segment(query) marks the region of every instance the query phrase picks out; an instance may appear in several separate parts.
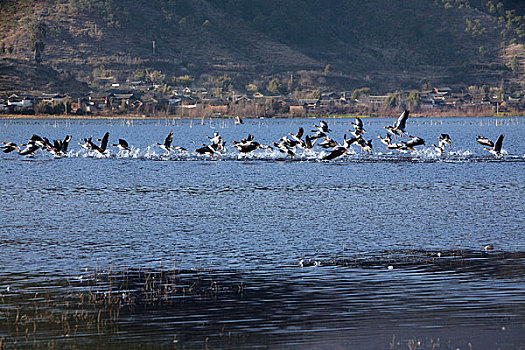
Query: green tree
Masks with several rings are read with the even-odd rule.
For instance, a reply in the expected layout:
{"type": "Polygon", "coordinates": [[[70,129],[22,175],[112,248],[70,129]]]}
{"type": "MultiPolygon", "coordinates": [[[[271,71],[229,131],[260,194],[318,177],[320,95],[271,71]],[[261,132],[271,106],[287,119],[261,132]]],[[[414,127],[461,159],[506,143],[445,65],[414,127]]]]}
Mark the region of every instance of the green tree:
{"type": "Polygon", "coordinates": [[[253,83],[246,85],[246,91],[253,93],[257,91],[258,91],[258,87],[254,84],[253,83]]]}
{"type": "Polygon", "coordinates": [[[410,91],[409,95],[407,98],[407,100],[414,103],[418,103],[421,99],[421,95],[419,91],[415,90],[411,90],[413,91],[410,91]]]}
{"type": "Polygon", "coordinates": [[[322,94],[320,89],[315,89],[306,96],[310,99],[320,99],[322,94]]]}
{"type": "Polygon", "coordinates": [[[158,85],[164,83],[165,79],[166,79],[166,75],[162,73],[163,72],[156,70],[152,70],[154,71],[149,71],[147,72],[147,76],[151,82],[158,85]]]}
{"type": "Polygon", "coordinates": [[[143,70],[136,70],[133,74],[133,79],[136,80],[143,80],[145,78],[145,74],[143,70]]]}
{"type": "Polygon", "coordinates": [[[65,106],[63,102],[54,102],[52,106],[51,105],[53,113],[54,114],[64,114],[65,110],[65,106]]]}
{"type": "Polygon", "coordinates": [[[217,94],[220,96],[222,96],[223,92],[226,91],[230,90],[232,83],[232,78],[224,74],[224,75],[218,78],[217,81],[217,94]]]}
{"type": "Polygon", "coordinates": [[[51,114],[53,113],[53,109],[51,105],[49,103],[45,102],[40,102],[37,106],[37,113],[42,114],[51,114]]]}
{"type": "Polygon", "coordinates": [[[362,95],[369,95],[371,90],[367,87],[363,87],[363,88],[356,89],[352,92],[351,99],[353,101],[357,99],[362,95]]]}
{"type": "Polygon", "coordinates": [[[211,22],[207,19],[202,23],[201,28],[201,30],[205,32],[209,32],[211,30],[212,26],[211,22]]]}
{"type": "Polygon", "coordinates": [[[179,86],[182,86],[187,87],[191,86],[195,79],[192,77],[188,75],[183,75],[185,76],[173,77],[171,80],[172,84],[179,86]]]}
{"type": "Polygon", "coordinates": [[[514,56],[511,61],[510,63],[510,67],[513,73],[518,73],[519,69],[519,61],[517,57],[518,56],[514,56]]]}
{"type": "Polygon", "coordinates": [[[277,78],[273,78],[269,83],[267,87],[267,91],[268,91],[275,94],[281,94],[283,91],[283,86],[279,79],[277,78]]]}
{"type": "Polygon", "coordinates": [[[426,78],[422,78],[420,82],[421,90],[429,90],[431,88],[431,84],[429,80],[426,78]]]}
{"type": "Polygon", "coordinates": [[[415,90],[411,90],[407,98],[407,100],[410,104],[412,108],[418,105],[421,99],[421,95],[419,91],[415,90]]]}
{"type": "Polygon", "coordinates": [[[488,49],[484,46],[480,46],[478,50],[480,57],[486,57],[488,53],[488,49]]]}
{"type": "Polygon", "coordinates": [[[42,60],[42,53],[45,47],[44,41],[46,37],[47,33],[47,25],[41,20],[39,20],[34,22],[29,26],[30,34],[31,49],[34,54],[34,61],[39,64],[42,60]]]}
{"type": "Polygon", "coordinates": [[[389,93],[386,100],[385,99],[384,106],[386,108],[392,108],[396,107],[399,103],[399,97],[398,93],[389,93]]]}

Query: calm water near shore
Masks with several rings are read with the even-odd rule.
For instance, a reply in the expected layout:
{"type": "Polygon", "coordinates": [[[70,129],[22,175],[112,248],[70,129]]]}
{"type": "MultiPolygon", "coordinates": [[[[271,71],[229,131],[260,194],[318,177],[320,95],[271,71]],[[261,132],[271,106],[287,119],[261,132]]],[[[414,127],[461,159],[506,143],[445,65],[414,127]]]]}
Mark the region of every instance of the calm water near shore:
{"type": "MultiPolygon", "coordinates": [[[[326,151],[316,147],[313,152],[299,152],[293,161],[278,151],[259,150],[243,158],[230,144],[253,133],[256,141],[269,144],[302,126],[307,133],[318,119],[246,120],[244,125],[234,125],[233,120],[38,120],[0,120],[0,141],[24,142],[35,133],[55,140],[74,135],[67,158],[56,159],[46,152],[27,158],[14,153],[0,154],[0,320],[0,338],[4,347],[125,347],[141,343],[151,347],[204,348],[352,348],[525,349],[525,118],[408,118],[407,131],[426,140],[426,145],[408,154],[387,151],[377,138],[394,119],[365,119],[366,139],[374,139],[374,155],[363,154],[356,145],[353,153],[332,161],[320,161],[326,151]],[[107,158],[90,155],[77,144],[81,137],[100,137],[109,130],[111,144],[124,137],[134,148],[128,154],[112,146],[107,158]],[[212,160],[191,152],[217,130],[227,142],[227,153],[212,160]],[[479,134],[494,140],[505,133],[502,158],[489,154],[474,140],[479,134]],[[171,129],[174,133],[173,144],[188,148],[189,154],[174,152],[167,157],[154,143],[162,142],[171,129]],[[452,150],[441,156],[431,146],[442,132],[452,136],[452,150]],[[300,259],[311,259],[317,266],[299,267],[300,259]],[[485,245],[493,244],[494,250],[484,251],[485,245]]],[[[327,119],[334,139],[341,142],[353,119],[327,119]]]]}

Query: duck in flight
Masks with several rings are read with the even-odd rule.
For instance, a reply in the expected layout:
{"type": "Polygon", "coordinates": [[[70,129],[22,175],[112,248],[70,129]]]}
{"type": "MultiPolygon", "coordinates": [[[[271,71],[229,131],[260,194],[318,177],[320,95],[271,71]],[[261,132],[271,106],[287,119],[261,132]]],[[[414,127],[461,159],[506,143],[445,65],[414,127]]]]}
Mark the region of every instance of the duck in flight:
{"type": "Polygon", "coordinates": [[[123,139],[119,139],[118,142],[118,144],[111,144],[111,146],[118,147],[120,151],[126,151],[130,152],[131,150],[127,141],[123,139]]]}
{"type": "Polygon", "coordinates": [[[392,141],[391,134],[385,134],[387,135],[383,138],[382,136],[378,136],[378,137],[383,144],[388,147],[391,143],[392,141]]]}
{"type": "Polygon", "coordinates": [[[437,138],[440,140],[438,144],[439,145],[432,144],[435,150],[442,154],[442,153],[446,153],[445,152],[447,144],[450,149],[451,145],[451,137],[447,134],[442,134],[437,138]]]}
{"type": "Polygon", "coordinates": [[[345,154],[349,151],[349,147],[355,142],[356,142],[356,138],[355,137],[351,139],[346,139],[346,135],[344,135],[344,141],[342,145],[337,145],[331,150],[329,154],[324,157],[323,160],[331,160],[339,157],[345,154]]]}
{"type": "Polygon", "coordinates": [[[501,154],[502,147],[504,136],[504,134],[501,134],[491,148],[482,148],[485,150],[497,156],[500,156],[501,154]]]}
{"type": "Polygon", "coordinates": [[[405,150],[407,149],[413,152],[415,146],[425,145],[425,140],[419,137],[413,137],[412,139],[406,142],[402,142],[402,144],[405,146],[403,147],[405,150]]]}
{"type": "Polygon", "coordinates": [[[360,136],[364,133],[366,133],[365,129],[364,129],[362,120],[360,118],[356,117],[354,123],[351,123],[352,126],[353,124],[354,130],[347,129],[346,131],[349,131],[356,138],[360,136]]]}
{"type": "Polygon", "coordinates": [[[56,157],[62,157],[66,155],[67,153],[68,147],[70,142],[73,136],[67,135],[64,140],[54,140],[54,141],[52,145],[48,142],[46,149],[52,154],[56,157]]]}
{"type": "Polygon", "coordinates": [[[33,142],[28,142],[28,144],[24,145],[25,147],[24,149],[19,151],[20,156],[21,155],[25,155],[32,156],[36,153],[37,153],[40,147],[37,143],[33,142]]]}
{"type": "Polygon", "coordinates": [[[100,155],[104,156],[107,148],[110,133],[108,132],[107,131],[101,140],[100,146],[97,145],[91,141],[91,138],[88,139],[89,145],[91,150],[94,151],[100,155]]]}
{"type": "Polygon", "coordinates": [[[399,116],[397,120],[392,126],[389,126],[383,127],[394,136],[402,136],[406,133],[405,129],[407,120],[409,115],[409,110],[404,110],[404,112],[399,116]]]}
{"type": "Polygon", "coordinates": [[[484,146],[490,147],[494,147],[494,143],[489,139],[485,137],[481,136],[478,136],[476,139],[476,141],[480,144],[484,146]]]}
{"type": "Polygon", "coordinates": [[[16,143],[10,142],[2,142],[2,146],[0,146],[0,147],[4,153],[9,153],[15,150],[20,150],[20,148],[16,143]]]}
{"type": "Polygon", "coordinates": [[[165,139],[163,143],[163,144],[157,142],[156,145],[157,145],[167,153],[165,154],[169,154],[171,149],[171,145],[173,138],[173,130],[172,130],[165,139]]]}
{"type": "Polygon", "coordinates": [[[321,120],[319,123],[319,125],[312,126],[318,130],[310,130],[313,132],[317,132],[326,134],[330,132],[332,130],[328,128],[328,124],[326,122],[321,120]]]}

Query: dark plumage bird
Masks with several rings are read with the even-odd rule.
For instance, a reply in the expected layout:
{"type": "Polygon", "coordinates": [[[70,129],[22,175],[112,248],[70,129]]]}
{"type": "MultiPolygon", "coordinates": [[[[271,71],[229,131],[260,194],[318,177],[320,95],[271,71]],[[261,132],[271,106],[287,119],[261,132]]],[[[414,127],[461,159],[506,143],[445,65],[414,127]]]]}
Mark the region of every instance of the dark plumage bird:
{"type": "Polygon", "coordinates": [[[317,140],[312,138],[308,135],[306,135],[304,145],[305,147],[303,148],[308,149],[313,149],[314,146],[317,140]]]}
{"type": "Polygon", "coordinates": [[[126,151],[130,152],[131,150],[127,141],[123,139],[119,139],[118,142],[118,144],[111,144],[111,146],[117,147],[122,151],[126,151]]]}
{"type": "Polygon", "coordinates": [[[381,143],[382,143],[386,146],[388,146],[390,145],[392,140],[391,135],[392,134],[387,134],[384,138],[380,136],[377,137],[380,139],[381,143]]]}
{"type": "Polygon", "coordinates": [[[257,142],[253,141],[254,137],[254,136],[250,134],[246,139],[242,139],[240,142],[234,141],[233,142],[233,146],[237,148],[240,152],[246,154],[251,152],[261,147],[263,145],[261,145],[257,142]]]}
{"type": "Polygon", "coordinates": [[[92,137],[88,138],[85,138],[80,140],[84,142],[83,143],[79,142],[78,144],[82,147],[86,149],[87,151],[91,151],[92,140],[91,142],[92,137]]]}
{"type": "MultiPolygon", "coordinates": [[[[47,150],[52,154],[57,157],[62,157],[66,155],[67,153],[68,147],[70,142],[73,136],[67,135],[63,141],[61,140],[54,140],[52,146],[48,141],[47,143],[46,150],[47,150]]],[[[46,140],[48,139],[43,139],[46,140]]]]}
{"type": "Polygon", "coordinates": [[[440,140],[438,144],[439,145],[432,144],[432,145],[435,149],[437,151],[440,153],[444,153],[445,152],[445,148],[448,144],[449,147],[451,147],[451,139],[449,135],[447,134],[441,134],[441,136],[437,138],[440,140]]]}
{"type": "Polygon", "coordinates": [[[293,151],[284,141],[280,140],[278,141],[281,141],[276,143],[274,142],[273,144],[275,147],[279,149],[279,151],[286,154],[292,158],[296,157],[295,156],[295,154],[293,151]]]}
{"type": "Polygon", "coordinates": [[[313,141],[314,140],[322,138],[326,138],[327,137],[326,133],[322,132],[318,130],[313,130],[311,131],[315,133],[310,136],[310,137],[313,141]]]}
{"type": "Polygon", "coordinates": [[[491,153],[497,156],[500,156],[501,154],[502,147],[504,136],[504,134],[501,134],[498,138],[496,142],[492,148],[484,148],[484,150],[486,150],[491,153]]]}
{"type": "Polygon", "coordinates": [[[107,131],[101,140],[101,142],[100,146],[99,146],[95,144],[91,141],[91,137],[89,140],[91,150],[92,150],[101,155],[105,155],[105,154],[107,147],[110,133],[108,132],[107,131]]]}
{"type": "Polygon", "coordinates": [[[46,143],[45,139],[39,136],[40,135],[33,134],[31,138],[29,139],[28,144],[34,143],[38,145],[40,147],[44,147],[48,145],[46,144],[50,142],[48,142],[46,143]]]}
{"type": "Polygon", "coordinates": [[[331,150],[329,154],[324,157],[323,160],[331,160],[339,157],[348,152],[348,149],[346,147],[339,145],[338,145],[331,150]]]}
{"type": "Polygon", "coordinates": [[[291,139],[286,136],[285,136],[278,140],[278,141],[282,143],[289,148],[293,148],[299,145],[300,143],[300,142],[294,139],[291,139]]]}
{"type": "Polygon", "coordinates": [[[356,117],[354,123],[352,123],[350,124],[354,126],[354,130],[347,129],[346,131],[350,131],[351,132],[353,136],[358,137],[364,133],[366,133],[365,129],[364,128],[362,120],[360,118],[356,117]]]}
{"type": "Polygon", "coordinates": [[[9,153],[15,150],[20,150],[20,147],[16,144],[12,142],[2,142],[2,146],[0,146],[0,147],[4,153],[9,153]]]}
{"type": "Polygon", "coordinates": [[[413,137],[412,139],[406,142],[402,142],[404,146],[404,148],[409,150],[412,151],[413,151],[414,147],[422,145],[425,145],[425,141],[421,138],[417,137],[413,137]]]}
{"type": "Polygon", "coordinates": [[[318,130],[312,130],[312,132],[314,132],[318,131],[325,134],[330,132],[331,131],[328,127],[328,125],[325,121],[321,121],[320,120],[319,125],[314,125],[314,127],[318,130]]]}
{"type": "Polygon", "coordinates": [[[450,148],[451,146],[451,137],[447,134],[441,134],[439,138],[438,136],[439,141],[440,139],[439,146],[443,146],[448,145],[450,148]]]}
{"type": "Polygon", "coordinates": [[[218,145],[214,144],[206,145],[203,144],[202,147],[195,149],[194,151],[202,155],[209,155],[212,157],[213,157],[218,153],[220,153],[221,152],[217,149],[218,145]]]}
{"type": "Polygon", "coordinates": [[[62,146],[61,151],[65,154],[67,154],[68,148],[70,143],[72,139],[72,135],[67,135],[63,141],[62,142],[62,146]]]}
{"type": "Polygon", "coordinates": [[[171,145],[173,138],[173,130],[172,130],[165,139],[163,144],[157,142],[156,145],[159,145],[160,148],[166,151],[167,154],[169,154],[171,149],[171,145]]]}
{"type": "Polygon", "coordinates": [[[407,120],[409,115],[409,110],[404,110],[404,111],[399,117],[396,122],[392,126],[388,126],[384,127],[386,130],[396,136],[398,135],[402,135],[406,133],[405,129],[407,120]]]}
{"type": "Polygon", "coordinates": [[[293,139],[297,141],[301,140],[302,137],[304,133],[304,130],[301,126],[296,134],[289,133],[289,134],[293,139]]]}
{"type": "Polygon", "coordinates": [[[372,143],[372,139],[371,139],[367,141],[362,137],[358,137],[356,143],[361,147],[361,151],[369,153],[372,152],[372,147],[373,149],[372,143]]]}
{"type": "Polygon", "coordinates": [[[337,142],[334,140],[328,137],[326,137],[326,139],[319,143],[318,144],[320,147],[325,148],[332,148],[337,146],[337,142]]]}
{"type": "Polygon", "coordinates": [[[337,145],[331,150],[329,154],[324,157],[323,160],[331,160],[339,157],[343,155],[348,152],[348,150],[351,145],[356,142],[356,138],[346,139],[346,134],[344,137],[344,141],[342,145],[337,145]]]}
{"type": "Polygon", "coordinates": [[[31,156],[39,150],[40,146],[34,142],[29,142],[23,150],[19,151],[19,154],[22,155],[27,155],[31,156]]]}

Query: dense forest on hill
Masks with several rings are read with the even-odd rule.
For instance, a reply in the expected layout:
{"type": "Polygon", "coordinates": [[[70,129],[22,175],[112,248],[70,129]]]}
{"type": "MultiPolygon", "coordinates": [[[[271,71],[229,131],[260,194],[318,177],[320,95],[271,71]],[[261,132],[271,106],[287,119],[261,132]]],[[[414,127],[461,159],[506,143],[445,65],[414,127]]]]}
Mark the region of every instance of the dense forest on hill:
{"type": "MultiPolygon", "coordinates": [[[[148,79],[165,84],[189,84],[213,88],[226,82],[225,88],[266,90],[272,80],[279,79],[279,91],[318,89],[353,89],[365,86],[378,93],[400,89],[415,89],[429,84],[462,87],[473,85],[505,86],[510,91],[522,91],[525,83],[525,2],[517,0],[449,0],[420,1],[370,0],[366,1],[306,0],[73,0],[4,0],[0,5],[0,55],[10,59],[31,61],[54,68],[63,77],[89,83],[97,89],[100,78],[112,78],[116,81],[148,79]]],[[[3,85],[1,91],[24,87],[3,85]]]]}

